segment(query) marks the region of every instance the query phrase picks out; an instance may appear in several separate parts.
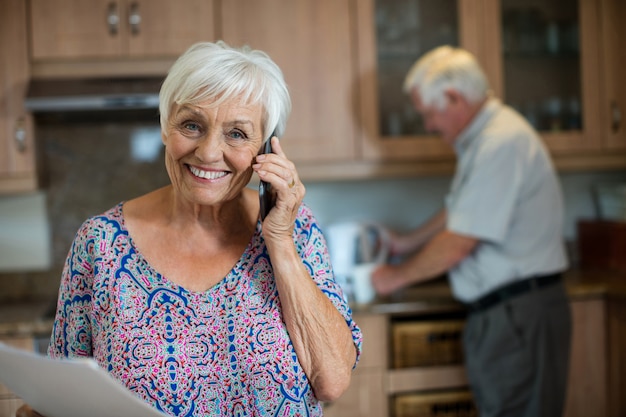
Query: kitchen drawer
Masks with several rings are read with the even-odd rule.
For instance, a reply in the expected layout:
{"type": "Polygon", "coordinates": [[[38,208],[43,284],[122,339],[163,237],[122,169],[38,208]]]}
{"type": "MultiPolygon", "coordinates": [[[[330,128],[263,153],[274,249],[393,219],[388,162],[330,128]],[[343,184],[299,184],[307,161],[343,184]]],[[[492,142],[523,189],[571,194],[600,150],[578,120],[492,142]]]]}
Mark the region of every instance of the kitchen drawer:
{"type": "Polygon", "coordinates": [[[398,322],[392,324],[393,362],[393,368],[397,369],[413,367],[436,366],[459,364],[463,363],[462,336],[462,331],[464,323],[462,320],[443,320],[441,321],[420,321],[398,322]]]}
{"type": "Polygon", "coordinates": [[[447,391],[427,393],[421,393],[407,394],[396,396],[393,401],[394,417],[477,417],[478,413],[476,409],[470,392],[466,390],[460,391],[447,391]]]}

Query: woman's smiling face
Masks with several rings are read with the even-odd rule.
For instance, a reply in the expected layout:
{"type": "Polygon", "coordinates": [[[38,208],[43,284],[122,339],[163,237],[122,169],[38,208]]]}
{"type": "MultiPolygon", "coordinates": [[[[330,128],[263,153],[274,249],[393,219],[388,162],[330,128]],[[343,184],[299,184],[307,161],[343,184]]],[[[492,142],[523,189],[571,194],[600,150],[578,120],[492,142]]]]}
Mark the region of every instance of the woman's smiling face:
{"type": "Polygon", "coordinates": [[[165,163],[170,179],[177,194],[192,203],[204,205],[218,204],[235,199],[248,183],[252,175],[251,165],[263,142],[262,104],[250,105],[235,97],[216,106],[211,101],[195,105],[175,105],[170,115],[167,129],[163,134],[163,141],[165,145],[165,163]]]}

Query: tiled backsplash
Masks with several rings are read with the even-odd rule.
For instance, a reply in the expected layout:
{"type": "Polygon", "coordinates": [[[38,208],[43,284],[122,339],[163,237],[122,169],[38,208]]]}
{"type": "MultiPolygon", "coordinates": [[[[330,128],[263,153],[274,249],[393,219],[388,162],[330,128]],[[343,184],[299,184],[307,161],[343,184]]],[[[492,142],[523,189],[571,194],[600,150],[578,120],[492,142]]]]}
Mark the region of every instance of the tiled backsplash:
{"type": "Polygon", "coordinates": [[[159,126],[154,123],[73,123],[69,124],[63,123],[49,123],[38,126],[37,134],[42,166],[42,189],[46,192],[52,236],[52,268],[49,272],[27,273],[0,273],[0,300],[55,298],[57,293],[61,271],[73,237],[83,221],[88,217],[102,212],[119,202],[158,188],[169,183],[163,160],[159,126]]]}
{"type": "MultiPolygon", "coordinates": [[[[37,134],[42,158],[44,175],[42,189],[47,192],[53,243],[53,267],[49,272],[0,274],[0,301],[23,299],[52,299],[56,297],[62,267],[76,230],[87,217],[100,213],[121,201],[135,197],[169,183],[164,165],[158,123],[75,123],[70,124],[50,123],[38,126],[37,134]]],[[[409,179],[307,183],[307,195],[304,200],[312,207],[322,227],[338,221],[353,220],[371,220],[396,228],[410,227],[420,223],[440,207],[448,188],[450,176],[409,179]]],[[[626,181],[626,172],[561,174],[566,207],[565,239],[575,239],[575,223],[580,218],[589,218],[595,215],[591,194],[591,185],[604,181],[626,181]]]]}

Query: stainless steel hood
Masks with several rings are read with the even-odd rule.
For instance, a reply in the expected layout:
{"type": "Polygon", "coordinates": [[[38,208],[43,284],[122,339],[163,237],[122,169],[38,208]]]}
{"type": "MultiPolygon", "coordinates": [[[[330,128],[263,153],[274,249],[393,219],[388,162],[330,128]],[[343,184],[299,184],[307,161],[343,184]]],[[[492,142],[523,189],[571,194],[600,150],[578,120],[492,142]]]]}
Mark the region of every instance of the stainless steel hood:
{"type": "Polygon", "coordinates": [[[36,79],[31,81],[25,102],[26,108],[35,113],[86,112],[117,110],[131,110],[158,109],[158,94],[164,77],[143,77],[141,78],[104,78],[82,79],[36,79]]]}

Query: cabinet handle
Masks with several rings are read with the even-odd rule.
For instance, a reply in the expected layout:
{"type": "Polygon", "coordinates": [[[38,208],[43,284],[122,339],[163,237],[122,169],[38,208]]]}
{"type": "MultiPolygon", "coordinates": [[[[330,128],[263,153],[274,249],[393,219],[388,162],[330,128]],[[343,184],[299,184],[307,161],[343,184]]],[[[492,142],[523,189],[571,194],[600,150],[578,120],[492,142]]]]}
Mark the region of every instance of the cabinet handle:
{"type": "Polygon", "coordinates": [[[116,2],[110,2],[108,6],[107,15],[107,19],[106,19],[110,35],[114,36],[118,33],[119,27],[119,22],[120,20],[117,8],[116,2]]]}
{"type": "Polygon", "coordinates": [[[611,128],[613,133],[617,133],[620,129],[621,128],[622,114],[621,110],[619,106],[616,101],[612,101],[611,104],[611,116],[612,114],[611,128]]]}
{"type": "Polygon", "coordinates": [[[137,2],[133,2],[130,4],[129,15],[129,23],[131,30],[132,35],[139,35],[140,31],[141,16],[139,12],[139,5],[137,2]]]}
{"type": "Polygon", "coordinates": [[[27,138],[26,123],[23,117],[17,120],[17,121],[14,133],[14,136],[16,147],[19,153],[24,153],[27,148],[27,138]]]}

